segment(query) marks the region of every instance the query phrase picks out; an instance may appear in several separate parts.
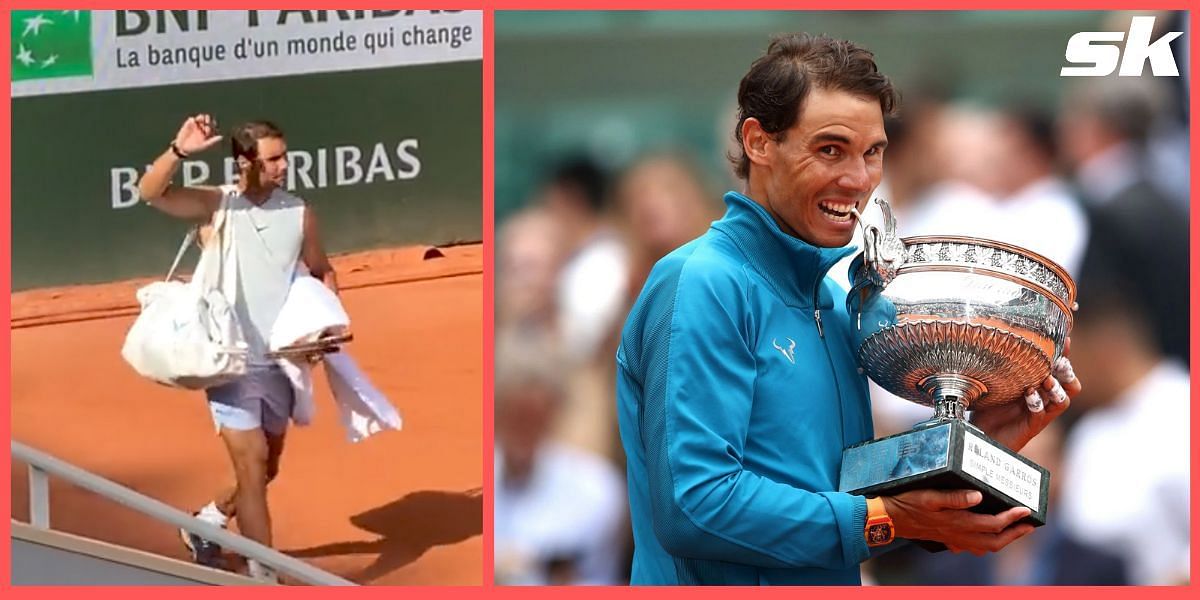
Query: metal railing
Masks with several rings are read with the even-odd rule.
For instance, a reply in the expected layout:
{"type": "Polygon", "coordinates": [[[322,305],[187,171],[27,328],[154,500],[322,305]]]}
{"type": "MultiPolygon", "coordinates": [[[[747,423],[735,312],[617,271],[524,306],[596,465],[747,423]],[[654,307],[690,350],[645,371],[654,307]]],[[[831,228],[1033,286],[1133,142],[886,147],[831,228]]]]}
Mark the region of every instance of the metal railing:
{"type": "Polygon", "coordinates": [[[305,584],[332,586],[352,586],[356,584],[254,541],[198,519],[178,509],[16,441],[11,441],[11,457],[26,463],[29,467],[30,525],[42,529],[50,529],[50,515],[48,474],[60,477],[75,485],[166,523],[178,527],[212,541],[247,558],[268,566],[305,584]]]}

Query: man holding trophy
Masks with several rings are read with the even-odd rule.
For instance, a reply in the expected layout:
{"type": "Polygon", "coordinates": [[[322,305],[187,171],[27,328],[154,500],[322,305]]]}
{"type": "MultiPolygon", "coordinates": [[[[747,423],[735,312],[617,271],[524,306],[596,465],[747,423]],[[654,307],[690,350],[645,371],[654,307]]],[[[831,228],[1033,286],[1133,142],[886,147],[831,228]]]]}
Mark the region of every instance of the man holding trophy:
{"type": "Polygon", "coordinates": [[[1014,454],[1062,412],[1081,388],[1065,358],[1075,284],[1053,263],[1009,245],[969,239],[898,240],[891,223],[869,229],[864,255],[852,266],[850,295],[826,275],[847,254],[858,214],[881,179],[886,138],[882,119],[896,107],[897,94],[868,51],[845,41],[799,34],[777,37],[740,83],[736,167],[746,191],[726,193],[727,212],[706,234],[671,253],[655,266],[627,320],[618,352],[618,415],[626,458],[635,549],[631,582],[638,584],[815,585],[860,584],[859,564],[898,538],[979,554],[998,551],[1045,521],[1046,472],[1014,454]],[[907,433],[874,442],[866,376],[910,400],[937,407],[935,418],[907,433]]]}

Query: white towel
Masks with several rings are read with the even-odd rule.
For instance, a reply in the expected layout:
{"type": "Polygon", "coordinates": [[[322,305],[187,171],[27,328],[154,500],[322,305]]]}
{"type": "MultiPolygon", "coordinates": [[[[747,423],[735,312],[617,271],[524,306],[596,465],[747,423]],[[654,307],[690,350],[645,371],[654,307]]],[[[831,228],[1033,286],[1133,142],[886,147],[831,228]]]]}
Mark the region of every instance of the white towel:
{"type": "Polygon", "coordinates": [[[286,299],[271,330],[269,344],[271,351],[277,351],[290,345],[314,342],[321,337],[329,335],[339,335],[349,332],[350,320],[336,294],[323,283],[310,275],[297,275],[291,282],[286,299]]]}
{"type": "Polygon", "coordinates": [[[325,372],[339,410],[341,420],[347,431],[348,439],[352,442],[357,442],[385,429],[398,430],[402,429],[402,418],[398,411],[379,390],[372,385],[352,357],[343,353],[336,353],[325,356],[325,372]]]}
{"type": "MultiPolygon", "coordinates": [[[[385,429],[400,430],[402,425],[400,414],[382,393],[374,387],[352,358],[343,351],[325,355],[325,372],[349,440],[357,442],[385,429]]],[[[269,345],[273,351],[295,344],[315,341],[321,336],[349,333],[349,319],[337,296],[320,281],[299,271],[291,284],[288,295],[271,332],[269,345]]],[[[292,418],[298,425],[309,425],[315,413],[311,365],[303,360],[281,359],[277,361],[293,385],[295,396],[292,418]]]]}

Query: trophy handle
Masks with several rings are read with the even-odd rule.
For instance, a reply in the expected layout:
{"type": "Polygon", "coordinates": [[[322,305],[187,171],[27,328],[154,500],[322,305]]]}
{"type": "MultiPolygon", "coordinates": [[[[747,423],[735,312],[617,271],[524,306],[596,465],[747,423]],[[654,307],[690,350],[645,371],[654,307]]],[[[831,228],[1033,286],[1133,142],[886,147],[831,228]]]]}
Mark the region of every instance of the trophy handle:
{"type": "Polygon", "coordinates": [[[897,223],[889,202],[881,198],[875,198],[875,202],[879,205],[884,216],[884,228],[879,236],[879,259],[890,262],[902,259],[904,247],[897,234],[897,223]]]}
{"type": "Polygon", "coordinates": [[[863,233],[863,259],[868,268],[867,275],[880,288],[885,287],[896,277],[907,256],[907,252],[904,242],[898,237],[896,220],[889,203],[881,198],[875,198],[875,202],[879,205],[884,217],[883,228],[864,223],[857,211],[858,221],[863,233]]]}
{"type": "Polygon", "coordinates": [[[875,296],[880,294],[883,288],[870,276],[871,269],[869,255],[873,250],[865,246],[863,251],[853,259],[850,265],[848,274],[851,287],[846,296],[846,302],[847,313],[855,319],[857,329],[861,330],[861,319],[863,310],[875,296]]]}

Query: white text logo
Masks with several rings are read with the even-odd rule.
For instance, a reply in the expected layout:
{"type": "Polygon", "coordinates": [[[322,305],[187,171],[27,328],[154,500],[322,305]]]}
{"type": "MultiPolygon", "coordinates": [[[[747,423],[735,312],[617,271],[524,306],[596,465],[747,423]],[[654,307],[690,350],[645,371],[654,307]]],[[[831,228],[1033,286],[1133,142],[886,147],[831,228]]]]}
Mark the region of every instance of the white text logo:
{"type": "Polygon", "coordinates": [[[1073,64],[1089,64],[1093,66],[1073,67],[1062,67],[1059,75],[1068,77],[1091,76],[1107,76],[1120,66],[1119,76],[1140,76],[1148,60],[1153,76],[1178,76],[1179,72],[1169,44],[1183,32],[1168,32],[1152,42],[1150,38],[1152,34],[1155,16],[1133,17],[1129,31],[1129,36],[1124,45],[1124,56],[1118,43],[1125,39],[1125,32],[1080,32],[1073,35],[1068,41],[1065,53],[1066,60],[1073,64]]]}

